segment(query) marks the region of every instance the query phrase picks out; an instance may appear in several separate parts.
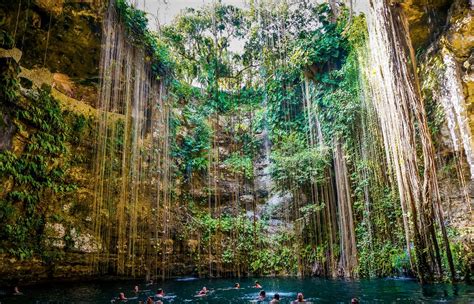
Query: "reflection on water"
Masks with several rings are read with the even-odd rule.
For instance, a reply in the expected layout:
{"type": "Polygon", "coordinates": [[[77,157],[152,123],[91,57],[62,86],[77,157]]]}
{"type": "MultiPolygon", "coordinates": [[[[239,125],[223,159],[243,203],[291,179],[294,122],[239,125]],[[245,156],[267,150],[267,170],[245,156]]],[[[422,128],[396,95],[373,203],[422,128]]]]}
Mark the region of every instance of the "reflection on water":
{"type": "Polygon", "coordinates": [[[148,296],[153,296],[158,288],[163,288],[165,292],[164,303],[268,303],[277,292],[280,296],[280,303],[290,303],[296,299],[298,291],[303,293],[307,303],[350,303],[351,298],[355,297],[359,298],[361,303],[473,303],[474,295],[474,287],[463,283],[451,285],[445,284],[419,285],[416,281],[410,280],[386,279],[351,281],[338,280],[283,278],[264,278],[258,279],[266,293],[266,301],[257,301],[260,290],[252,287],[254,280],[250,279],[207,279],[185,278],[184,279],[170,280],[149,285],[144,282],[133,280],[117,281],[69,282],[19,287],[25,295],[17,296],[7,295],[12,287],[2,287],[0,291],[0,303],[11,303],[109,303],[122,292],[129,299],[125,301],[116,301],[116,303],[145,303],[148,296]],[[196,297],[197,293],[204,285],[210,290],[206,296],[196,297]],[[136,284],[143,290],[138,293],[132,291],[136,284]],[[238,282],[242,288],[238,289],[231,288],[238,282]]]}

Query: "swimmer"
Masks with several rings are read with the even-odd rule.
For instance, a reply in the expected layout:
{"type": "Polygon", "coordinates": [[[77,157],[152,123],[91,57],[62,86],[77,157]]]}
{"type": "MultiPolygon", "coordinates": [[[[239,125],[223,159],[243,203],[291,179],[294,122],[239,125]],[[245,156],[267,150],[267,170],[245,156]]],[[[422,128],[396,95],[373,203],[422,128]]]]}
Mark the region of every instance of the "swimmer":
{"type": "Polygon", "coordinates": [[[155,304],[154,300],[150,297],[148,297],[146,303],[147,304],[155,304]]]}
{"type": "Polygon", "coordinates": [[[270,303],[271,304],[276,304],[280,303],[280,297],[278,293],[275,293],[273,298],[270,303]]]}
{"type": "Polygon", "coordinates": [[[359,304],[359,300],[356,298],[352,298],[351,300],[351,304],[359,304]]]}
{"type": "Polygon", "coordinates": [[[135,286],[134,288],[134,292],[137,293],[139,293],[140,292],[139,287],[140,286],[135,286]]]}
{"type": "Polygon", "coordinates": [[[240,289],[240,284],[239,283],[235,283],[234,285],[234,289],[240,289]]]}
{"type": "Polygon", "coordinates": [[[202,296],[207,294],[208,291],[206,287],[204,287],[199,291],[198,295],[202,296]]]}
{"type": "Polygon", "coordinates": [[[155,296],[155,297],[159,297],[160,298],[164,297],[164,293],[163,289],[159,288],[157,291],[156,295],[155,296]]]}
{"type": "Polygon", "coordinates": [[[305,302],[304,297],[302,293],[298,293],[297,298],[296,300],[291,303],[306,303],[306,300],[305,302]]]}
{"type": "Polygon", "coordinates": [[[266,297],[266,292],[263,290],[261,290],[258,297],[258,301],[264,301],[266,297]]]}
{"type": "Polygon", "coordinates": [[[146,285],[146,286],[150,286],[154,284],[154,283],[153,279],[150,279],[146,285]]]}
{"type": "Polygon", "coordinates": [[[15,286],[13,291],[13,295],[22,295],[24,294],[20,291],[18,286],[15,286]]]}
{"type": "Polygon", "coordinates": [[[119,292],[119,300],[128,300],[128,299],[122,291],[120,294],[119,292]]]}
{"type": "Polygon", "coordinates": [[[254,289],[255,288],[261,289],[262,287],[258,281],[255,281],[254,289]]]}

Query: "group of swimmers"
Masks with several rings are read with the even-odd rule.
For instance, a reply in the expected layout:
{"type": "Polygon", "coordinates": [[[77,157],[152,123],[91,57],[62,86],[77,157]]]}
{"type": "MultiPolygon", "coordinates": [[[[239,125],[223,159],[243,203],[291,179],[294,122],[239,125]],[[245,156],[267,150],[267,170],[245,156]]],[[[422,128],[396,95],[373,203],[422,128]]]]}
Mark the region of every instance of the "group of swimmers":
{"type": "MultiPolygon", "coordinates": [[[[162,300],[165,296],[164,290],[160,288],[154,296],[149,296],[146,301],[146,304],[163,304],[162,300]],[[157,299],[157,301],[154,300],[157,299]]],[[[258,302],[262,302],[267,300],[266,292],[262,288],[262,287],[258,281],[251,287],[258,289],[262,289],[259,294],[256,300],[258,302]]],[[[297,296],[296,300],[292,301],[291,304],[304,303],[308,303],[304,298],[303,293],[299,292],[297,296]]],[[[202,297],[207,295],[209,291],[207,287],[203,287],[200,291],[197,292],[196,297],[202,297]]],[[[273,297],[269,303],[272,304],[276,304],[280,303],[280,295],[276,292],[273,297]]],[[[131,300],[137,298],[127,298],[123,292],[121,292],[116,300],[123,301],[131,300]]],[[[359,300],[356,298],[351,299],[351,304],[359,304],[359,300]]],[[[235,282],[233,289],[240,289],[240,284],[235,282]]],[[[137,295],[140,291],[138,286],[135,286],[134,291],[137,295]]]]}
{"type": "MultiPolygon", "coordinates": [[[[297,294],[297,299],[291,302],[292,304],[301,303],[307,303],[307,302],[304,298],[303,292],[302,294],[301,292],[297,294]]],[[[264,290],[261,290],[257,299],[258,302],[265,301],[267,300],[266,293],[264,290]]],[[[277,293],[275,293],[272,300],[268,303],[273,304],[281,303],[280,302],[280,295],[277,293]]],[[[359,304],[358,298],[354,298],[351,300],[351,304],[359,304]]],[[[263,287],[258,283],[260,282],[256,281],[254,287],[254,288],[258,288],[260,289],[263,287]]],[[[239,288],[241,286],[237,283],[236,282],[235,287],[235,288],[239,288]]]]}
{"type": "MultiPolygon", "coordinates": [[[[160,300],[163,299],[165,295],[163,289],[159,288],[156,293],[153,297],[151,296],[147,297],[146,304],[160,304],[164,303],[160,300]],[[157,298],[157,301],[154,300],[157,298]]],[[[133,298],[126,297],[125,293],[124,292],[120,292],[118,296],[110,301],[114,303],[117,301],[124,302],[130,300],[135,300],[138,298],[136,297],[131,297],[133,298]]],[[[137,295],[143,292],[148,292],[152,290],[140,290],[139,286],[137,284],[132,291],[137,295]]],[[[148,286],[153,285],[153,281],[149,281],[151,282],[146,285],[148,286]]],[[[141,300],[139,303],[143,303],[141,300]]]]}
{"type": "MultiPolygon", "coordinates": [[[[297,298],[296,300],[291,303],[306,303],[306,301],[304,299],[303,293],[298,293],[297,298]]],[[[266,299],[266,292],[263,290],[261,290],[257,299],[257,301],[265,301],[266,299]]],[[[271,304],[275,304],[280,303],[280,295],[277,293],[275,293],[272,300],[270,302],[271,304]]]]}

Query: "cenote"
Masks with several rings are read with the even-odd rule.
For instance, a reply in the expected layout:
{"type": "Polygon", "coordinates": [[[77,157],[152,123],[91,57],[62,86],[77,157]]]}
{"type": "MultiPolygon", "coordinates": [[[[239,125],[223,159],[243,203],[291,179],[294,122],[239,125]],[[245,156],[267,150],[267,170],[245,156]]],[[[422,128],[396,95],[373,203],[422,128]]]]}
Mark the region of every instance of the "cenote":
{"type": "MultiPolygon", "coordinates": [[[[153,296],[158,288],[162,288],[165,292],[163,303],[255,303],[260,290],[252,287],[254,283],[254,279],[198,279],[186,278],[156,283],[152,286],[146,285],[141,281],[128,280],[118,281],[78,282],[47,284],[28,286],[23,287],[24,295],[5,297],[0,298],[3,303],[108,303],[122,291],[129,299],[126,303],[134,303],[145,302],[148,296],[153,296]],[[204,285],[210,290],[206,297],[195,297],[197,293],[204,285]],[[132,291],[136,284],[143,290],[137,295],[132,291]],[[237,281],[242,287],[238,290],[232,288],[237,281]]],[[[307,303],[350,303],[351,299],[356,297],[363,303],[471,303],[474,298],[474,286],[465,284],[433,284],[421,285],[414,280],[406,279],[384,279],[351,281],[343,280],[280,278],[259,278],[262,288],[266,291],[267,299],[261,303],[268,303],[276,292],[281,296],[281,303],[290,303],[295,300],[298,292],[303,292],[307,303]]]]}
{"type": "Polygon", "coordinates": [[[122,291],[132,304],[146,300],[147,292],[134,296],[132,287],[149,288],[142,282],[151,278],[165,290],[165,302],[238,303],[255,301],[259,290],[248,287],[259,277],[269,300],[277,291],[285,304],[302,292],[309,302],[347,303],[354,297],[363,302],[441,302],[468,303],[473,297],[474,252],[473,248],[474,206],[474,1],[465,0],[18,0],[0,0],[0,284],[2,303],[108,303],[122,291]],[[193,297],[204,285],[211,290],[205,297],[193,297]],[[25,295],[7,295],[16,285],[25,295]],[[243,289],[231,289],[239,281],[243,289]],[[391,279],[409,275],[413,279],[391,279]]]}

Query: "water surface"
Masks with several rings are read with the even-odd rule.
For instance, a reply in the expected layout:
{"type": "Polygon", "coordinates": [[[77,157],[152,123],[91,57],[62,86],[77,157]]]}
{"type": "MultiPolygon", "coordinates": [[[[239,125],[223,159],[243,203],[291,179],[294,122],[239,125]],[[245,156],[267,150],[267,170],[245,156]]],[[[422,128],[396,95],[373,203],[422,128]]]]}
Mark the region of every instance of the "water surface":
{"type": "MultiPolygon", "coordinates": [[[[154,294],[158,288],[163,288],[166,294],[163,303],[256,303],[256,299],[260,290],[251,287],[256,279],[204,279],[183,278],[162,282],[158,282],[151,286],[147,286],[143,281],[133,280],[119,281],[73,282],[56,283],[19,287],[25,295],[19,296],[7,296],[4,289],[0,301],[4,304],[11,303],[108,303],[121,292],[131,299],[126,303],[134,303],[145,302],[147,297],[154,294]],[[211,290],[208,295],[200,298],[194,295],[204,286],[211,290]],[[139,286],[143,291],[137,295],[132,291],[135,285],[139,286]],[[235,282],[240,282],[241,289],[237,290],[232,288],[235,282]]],[[[360,299],[361,303],[474,303],[474,286],[462,283],[453,285],[447,284],[434,284],[422,286],[413,280],[401,279],[386,279],[351,281],[337,280],[330,280],[315,278],[302,279],[292,278],[260,278],[259,281],[267,294],[267,304],[277,291],[281,297],[280,303],[290,303],[295,299],[298,292],[302,292],[305,296],[306,300],[312,303],[350,303],[351,298],[356,297],[360,299]]]]}

